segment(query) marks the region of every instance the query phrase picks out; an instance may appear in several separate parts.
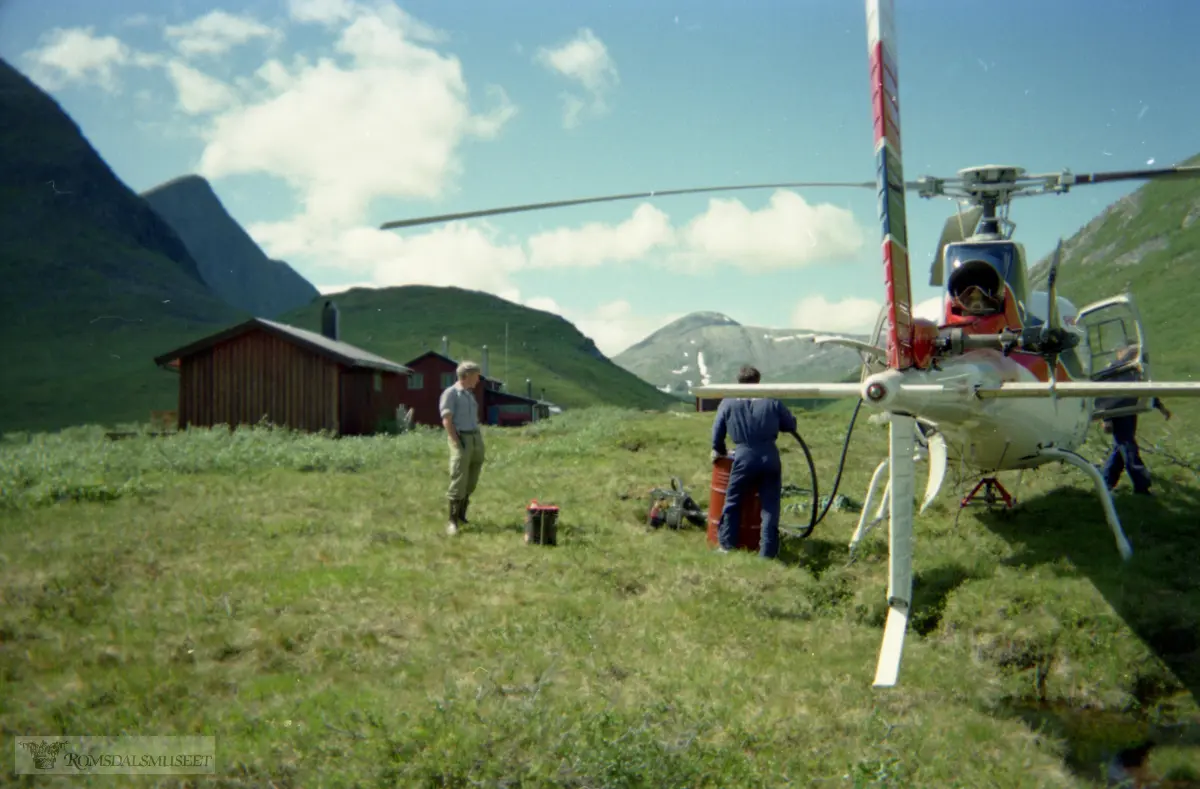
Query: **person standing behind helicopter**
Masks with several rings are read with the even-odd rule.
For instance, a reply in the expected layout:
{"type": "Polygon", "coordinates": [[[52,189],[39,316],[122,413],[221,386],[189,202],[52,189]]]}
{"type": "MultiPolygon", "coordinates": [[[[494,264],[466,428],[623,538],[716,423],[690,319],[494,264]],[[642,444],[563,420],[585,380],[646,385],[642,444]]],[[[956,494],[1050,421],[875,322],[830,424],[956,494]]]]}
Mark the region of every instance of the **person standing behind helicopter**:
{"type": "MultiPolygon", "coordinates": [[[[747,492],[757,485],[761,508],[760,556],[769,559],[777,558],[779,547],[779,521],[782,493],[781,461],[776,441],[780,433],[795,433],[798,427],[795,417],[780,400],[772,398],[727,398],[722,400],[714,422],[712,438],[712,462],[727,455],[725,440],[727,433],[736,445],[718,532],[720,550],[727,553],[736,546],[740,522],[742,501],[747,492]]],[[[762,376],[753,366],[742,366],[737,378],[738,384],[757,384],[762,376]]]]}
{"type": "MultiPolygon", "coordinates": [[[[1125,414],[1104,420],[1103,431],[1112,435],[1113,444],[1102,470],[1108,489],[1113,490],[1119,481],[1122,472],[1128,472],[1135,494],[1150,495],[1152,479],[1141,457],[1136,439],[1138,414],[1125,414]]],[[[1137,347],[1129,346],[1117,353],[1116,360],[1100,374],[1109,379],[1141,380],[1142,368],[1137,358],[1137,347]]],[[[1168,421],[1171,417],[1171,413],[1158,397],[1154,397],[1152,404],[1168,421]]],[[[1117,401],[1110,404],[1105,404],[1107,408],[1115,408],[1127,401],[1117,401]]],[[[1128,399],[1130,405],[1137,401],[1128,399]]]]}

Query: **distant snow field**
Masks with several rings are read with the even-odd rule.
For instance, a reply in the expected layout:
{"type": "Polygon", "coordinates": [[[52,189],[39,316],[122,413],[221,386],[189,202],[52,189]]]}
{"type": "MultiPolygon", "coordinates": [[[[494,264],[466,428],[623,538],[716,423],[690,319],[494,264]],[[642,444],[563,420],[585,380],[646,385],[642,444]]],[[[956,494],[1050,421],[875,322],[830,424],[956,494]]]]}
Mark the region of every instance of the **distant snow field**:
{"type": "Polygon", "coordinates": [[[706,386],[709,385],[710,379],[707,366],[705,364],[702,350],[697,355],[697,366],[702,378],[702,385],[706,386]]]}

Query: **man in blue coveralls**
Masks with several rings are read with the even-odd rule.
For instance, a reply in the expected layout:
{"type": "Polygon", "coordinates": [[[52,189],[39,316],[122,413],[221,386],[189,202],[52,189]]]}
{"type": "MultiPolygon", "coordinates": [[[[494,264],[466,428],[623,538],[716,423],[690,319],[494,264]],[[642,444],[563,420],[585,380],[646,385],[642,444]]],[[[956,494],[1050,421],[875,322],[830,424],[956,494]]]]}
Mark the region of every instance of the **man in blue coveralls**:
{"type": "MultiPolygon", "coordinates": [[[[1104,431],[1113,435],[1113,446],[1102,470],[1109,490],[1114,489],[1123,471],[1129,474],[1135,494],[1150,495],[1151,477],[1142,460],[1136,440],[1137,426],[1137,414],[1125,414],[1104,421],[1104,431]]],[[[1141,367],[1137,360],[1137,346],[1130,346],[1118,353],[1116,361],[1101,373],[1107,380],[1139,380],[1141,376],[1141,367]]],[[[1107,402],[1097,400],[1097,407],[1114,408],[1136,404],[1136,399],[1113,399],[1107,402]]],[[[1153,406],[1169,420],[1172,414],[1158,398],[1153,398],[1153,406]]]]}
{"type": "MultiPolygon", "coordinates": [[[[741,516],[742,500],[748,489],[757,484],[761,508],[760,557],[776,558],[779,548],[779,521],[782,483],[780,457],[776,442],[779,433],[795,433],[797,429],[796,417],[776,398],[727,399],[721,401],[714,423],[712,439],[712,458],[713,462],[727,454],[725,441],[727,433],[736,445],[718,532],[720,550],[727,553],[736,546],[741,516]]],[[[739,384],[758,384],[761,376],[758,370],[750,366],[742,366],[737,379],[739,384]]]]}

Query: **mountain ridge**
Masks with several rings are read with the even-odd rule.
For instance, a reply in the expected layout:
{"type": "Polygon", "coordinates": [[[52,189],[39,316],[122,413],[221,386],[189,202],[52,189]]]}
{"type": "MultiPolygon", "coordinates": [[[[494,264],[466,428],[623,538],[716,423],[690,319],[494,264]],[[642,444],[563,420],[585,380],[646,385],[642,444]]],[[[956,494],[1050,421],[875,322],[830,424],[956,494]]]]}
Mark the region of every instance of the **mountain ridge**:
{"type": "Polygon", "coordinates": [[[209,182],[199,175],[185,173],[141,193],[141,197],[175,230],[197,263],[200,276],[211,290],[232,306],[269,319],[320,297],[318,289],[285,262],[269,258],[227,210],[209,182]]]}
{"type": "Polygon", "coordinates": [[[178,234],[114,173],[59,103],[8,62],[0,58],[0,147],[9,154],[0,161],[0,275],[4,281],[0,301],[6,319],[0,323],[0,346],[5,348],[5,364],[0,367],[0,386],[6,407],[0,409],[0,431],[21,427],[48,429],[115,416],[130,417],[143,410],[132,404],[151,400],[170,390],[175,381],[158,378],[149,360],[153,346],[183,341],[242,318],[242,313],[223,302],[204,282],[197,263],[178,234]]]}
{"type": "MultiPolygon", "coordinates": [[[[733,382],[741,365],[750,364],[759,369],[764,383],[856,380],[862,360],[858,353],[845,347],[828,345],[819,346],[805,341],[806,336],[823,332],[742,325],[720,313],[703,311],[688,314],[666,325],[614,357],[613,361],[662,391],[684,398],[690,398],[688,391],[691,387],[713,381],[733,382]]],[[[846,335],[865,340],[867,335],[846,335]]]]}

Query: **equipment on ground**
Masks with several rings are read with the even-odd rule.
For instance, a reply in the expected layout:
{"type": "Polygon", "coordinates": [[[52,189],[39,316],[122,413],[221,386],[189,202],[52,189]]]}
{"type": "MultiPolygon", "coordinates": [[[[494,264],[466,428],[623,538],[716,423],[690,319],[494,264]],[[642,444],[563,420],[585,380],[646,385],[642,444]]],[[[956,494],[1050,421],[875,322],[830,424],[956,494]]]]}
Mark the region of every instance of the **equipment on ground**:
{"type": "Polygon", "coordinates": [[[885,300],[871,343],[841,336],[813,336],[811,342],[845,345],[862,353],[863,369],[860,383],[712,384],[691,389],[696,398],[775,397],[786,399],[858,398],[880,413],[890,429],[889,452],[872,477],[851,551],[867,530],[867,515],[885,469],[889,473],[879,512],[887,505],[889,518],[888,612],[874,683],[877,688],[896,684],[912,599],[912,575],[915,461],[927,458],[930,470],[921,512],[935,499],[951,459],[982,475],[1036,468],[1052,462],[1073,465],[1091,479],[1121,557],[1128,559],[1132,553],[1101,472],[1078,453],[1092,422],[1110,417],[1096,398],[1134,398],[1137,412],[1150,411],[1154,397],[1200,397],[1200,382],[1156,382],[1149,377],[1146,334],[1132,297],[1126,293],[1079,308],[1056,293],[1061,241],[1046,272],[1046,290],[1030,290],[1024,246],[1011,238],[1016,226],[1007,216],[1013,198],[1066,193],[1076,186],[1134,180],[1161,180],[1200,176],[1200,167],[1180,166],[1082,174],[1068,171],[1032,175],[1016,166],[990,165],[961,169],[956,177],[923,177],[907,182],[903,177],[893,0],[865,0],[869,71],[874,122],[875,180],[858,182],[794,182],[656,191],[514,206],[387,223],[384,229],[547,208],[684,194],[756,189],[832,187],[873,189],[878,197],[885,300]],[[906,191],[924,198],[949,197],[970,204],[946,221],[932,258],[929,283],[943,289],[943,316],[936,322],[913,317],[906,218],[906,191]],[[1145,379],[1134,382],[1096,381],[1095,376],[1111,357],[1127,349],[1141,364],[1145,379]]]}
{"type": "Polygon", "coordinates": [[[680,479],[672,476],[670,489],[656,488],[650,490],[648,525],[655,529],[665,526],[675,530],[685,528],[689,525],[700,527],[704,526],[705,514],[684,487],[680,479]]]}
{"type": "Polygon", "coordinates": [[[535,499],[526,507],[524,539],[526,544],[535,544],[547,546],[557,546],[557,525],[560,507],[541,504],[535,499]]]}

